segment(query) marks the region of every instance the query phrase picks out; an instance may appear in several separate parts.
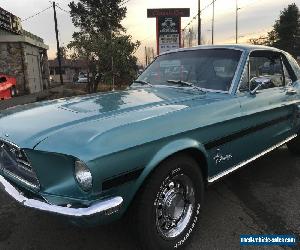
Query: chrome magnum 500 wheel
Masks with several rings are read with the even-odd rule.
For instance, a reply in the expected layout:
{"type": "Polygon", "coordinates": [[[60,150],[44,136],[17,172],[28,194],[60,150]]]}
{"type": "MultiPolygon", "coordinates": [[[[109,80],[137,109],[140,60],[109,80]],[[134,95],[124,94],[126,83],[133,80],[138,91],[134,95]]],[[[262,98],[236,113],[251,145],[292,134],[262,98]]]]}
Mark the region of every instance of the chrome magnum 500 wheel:
{"type": "Polygon", "coordinates": [[[190,238],[196,227],[199,217],[200,208],[202,203],[203,195],[203,179],[200,168],[195,160],[182,153],[165,161],[154,171],[145,184],[140,194],[137,198],[136,203],[137,204],[135,214],[137,225],[137,231],[141,240],[141,247],[144,249],[178,249],[184,246],[190,238]]]}

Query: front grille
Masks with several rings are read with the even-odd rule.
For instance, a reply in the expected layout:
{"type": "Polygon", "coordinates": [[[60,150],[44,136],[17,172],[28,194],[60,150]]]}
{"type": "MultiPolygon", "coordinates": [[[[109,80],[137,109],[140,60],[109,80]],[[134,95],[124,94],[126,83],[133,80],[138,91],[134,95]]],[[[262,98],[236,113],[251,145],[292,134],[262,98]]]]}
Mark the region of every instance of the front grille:
{"type": "Polygon", "coordinates": [[[0,139],[0,170],[11,176],[26,185],[33,188],[39,188],[39,183],[36,175],[32,168],[30,163],[24,151],[15,145],[9,142],[0,139]]]}

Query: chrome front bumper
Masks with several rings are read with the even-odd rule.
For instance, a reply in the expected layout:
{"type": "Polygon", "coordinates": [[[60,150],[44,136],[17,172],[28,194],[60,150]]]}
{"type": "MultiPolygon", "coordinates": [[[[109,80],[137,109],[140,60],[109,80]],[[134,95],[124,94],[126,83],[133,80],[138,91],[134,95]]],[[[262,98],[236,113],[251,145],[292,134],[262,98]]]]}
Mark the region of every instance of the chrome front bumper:
{"type": "Polygon", "coordinates": [[[23,205],[32,208],[56,214],[74,217],[80,217],[91,216],[96,214],[111,215],[119,210],[123,202],[123,197],[115,197],[101,201],[90,206],[85,208],[79,208],[65,207],[54,205],[49,204],[49,203],[38,200],[32,199],[26,197],[11,184],[2,176],[0,174],[0,189],[4,190],[8,194],[14,199],[23,205]]]}

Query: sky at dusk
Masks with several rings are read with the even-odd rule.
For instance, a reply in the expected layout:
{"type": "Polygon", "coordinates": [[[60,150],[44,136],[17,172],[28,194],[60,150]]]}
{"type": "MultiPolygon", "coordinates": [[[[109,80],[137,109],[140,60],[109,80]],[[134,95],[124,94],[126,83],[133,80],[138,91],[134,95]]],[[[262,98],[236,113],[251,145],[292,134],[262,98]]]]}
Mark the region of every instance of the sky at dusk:
{"type": "MultiPolygon", "coordinates": [[[[198,0],[162,0],[158,1],[150,0],[130,0],[126,5],[128,9],[126,18],[123,22],[128,34],[132,35],[133,39],[143,42],[137,54],[140,62],[143,63],[143,52],[145,46],[155,47],[155,19],[147,19],[147,8],[191,8],[191,18],[182,18],[182,27],[186,26],[197,12],[198,0]]],[[[300,0],[237,0],[241,9],[239,12],[239,38],[241,43],[247,42],[249,38],[258,36],[270,31],[274,22],[279,16],[281,10],[289,4],[296,3],[300,8],[300,0]]],[[[236,0],[216,0],[215,7],[215,43],[235,43],[235,8],[236,0]]],[[[41,14],[22,23],[23,28],[43,38],[46,44],[50,46],[49,53],[50,59],[55,56],[56,47],[53,16],[53,11],[50,9],[41,14]]],[[[24,19],[44,9],[51,5],[50,1],[46,0],[0,0],[1,7],[24,19]]],[[[60,32],[59,37],[62,45],[67,45],[72,38],[72,34],[74,30],[70,17],[67,13],[58,9],[58,19],[60,32]]],[[[212,6],[203,11],[202,16],[203,21],[202,25],[203,38],[207,43],[211,43],[211,30],[212,6]]],[[[57,4],[64,10],[69,10],[68,6],[69,0],[56,0],[57,4]]],[[[212,2],[212,0],[200,0],[203,8],[212,2]]],[[[197,29],[197,20],[195,20],[190,27],[197,29]]]]}

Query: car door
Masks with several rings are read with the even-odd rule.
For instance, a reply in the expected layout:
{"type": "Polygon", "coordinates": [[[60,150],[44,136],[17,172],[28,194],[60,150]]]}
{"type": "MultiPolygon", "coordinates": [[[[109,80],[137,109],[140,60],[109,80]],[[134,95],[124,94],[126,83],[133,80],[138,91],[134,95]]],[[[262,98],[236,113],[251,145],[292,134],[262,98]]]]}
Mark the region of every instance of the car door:
{"type": "Polygon", "coordinates": [[[247,67],[244,74],[237,96],[241,106],[241,110],[243,118],[240,123],[241,134],[242,138],[240,139],[241,147],[236,156],[242,162],[253,157],[260,156],[294,137],[294,125],[295,101],[298,96],[298,91],[291,86],[285,73],[286,69],[282,54],[277,52],[260,50],[250,53],[247,67]]]}

